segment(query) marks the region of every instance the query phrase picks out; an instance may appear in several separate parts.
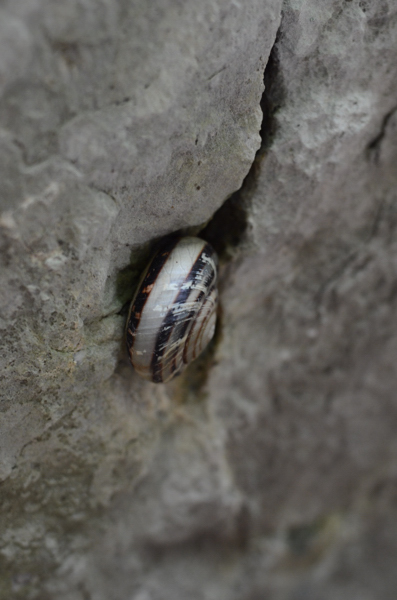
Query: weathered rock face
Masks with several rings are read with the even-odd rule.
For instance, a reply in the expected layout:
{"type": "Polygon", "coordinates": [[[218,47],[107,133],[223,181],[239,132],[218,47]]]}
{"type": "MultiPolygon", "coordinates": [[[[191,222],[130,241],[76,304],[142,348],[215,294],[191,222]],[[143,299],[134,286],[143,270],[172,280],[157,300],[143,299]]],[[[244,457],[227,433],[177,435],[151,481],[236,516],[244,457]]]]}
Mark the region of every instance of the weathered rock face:
{"type": "Polygon", "coordinates": [[[0,301],[2,399],[0,428],[1,528],[0,597],[39,600],[166,600],[170,599],[285,600],[395,599],[397,536],[395,498],[397,463],[396,355],[397,179],[397,8],[391,0],[314,2],[249,0],[243,4],[221,0],[152,2],[12,0],[0,3],[0,175],[1,288],[0,301]],[[215,343],[206,356],[173,383],[158,386],[139,380],[128,364],[123,341],[125,307],[154,240],[175,230],[198,231],[214,216],[202,233],[221,251],[221,317],[215,343]]]}

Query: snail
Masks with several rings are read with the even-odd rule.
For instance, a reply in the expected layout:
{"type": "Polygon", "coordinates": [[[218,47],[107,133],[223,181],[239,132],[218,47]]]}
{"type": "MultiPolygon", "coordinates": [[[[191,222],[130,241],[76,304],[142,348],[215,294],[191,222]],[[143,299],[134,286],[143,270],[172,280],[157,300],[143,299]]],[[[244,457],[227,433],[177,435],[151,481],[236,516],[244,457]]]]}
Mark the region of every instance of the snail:
{"type": "Polygon", "coordinates": [[[203,351],[214,335],[218,297],[217,286],[217,255],[210,244],[196,237],[184,237],[169,241],[161,250],[156,253],[143,273],[130,307],[126,330],[127,346],[131,362],[135,369],[143,378],[157,383],[170,381],[173,377],[181,373],[183,369],[203,351]]]}

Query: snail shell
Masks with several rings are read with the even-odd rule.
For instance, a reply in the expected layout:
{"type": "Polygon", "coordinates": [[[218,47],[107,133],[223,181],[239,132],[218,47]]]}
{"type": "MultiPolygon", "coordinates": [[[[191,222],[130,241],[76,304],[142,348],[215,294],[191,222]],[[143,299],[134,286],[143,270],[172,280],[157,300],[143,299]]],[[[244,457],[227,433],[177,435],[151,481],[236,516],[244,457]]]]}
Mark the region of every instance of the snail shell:
{"type": "Polygon", "coordinates": [[[171,241],[156,254],[144,272],[137,290],[131,304],[127,324],[127,346],[132,364],[137,372],[144,378],[154,382],[167,382],[179,373],[202,352],[214,335],[218,295],[216,286],[217,280],[217,258],[212,246],[199,238],[185,237],[171,241]]]}

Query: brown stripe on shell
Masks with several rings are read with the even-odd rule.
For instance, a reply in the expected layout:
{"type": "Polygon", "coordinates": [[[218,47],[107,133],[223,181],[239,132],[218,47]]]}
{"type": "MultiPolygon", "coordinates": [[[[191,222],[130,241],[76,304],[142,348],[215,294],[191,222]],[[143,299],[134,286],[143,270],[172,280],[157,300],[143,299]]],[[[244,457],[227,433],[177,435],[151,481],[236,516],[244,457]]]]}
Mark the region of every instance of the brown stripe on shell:
{"type": "MultiPolygon", "coordinates": [[[[207,324],[212,315],[212,311],[208,311],[208,312],[201,325],[197,333],[195,342],[193,346],[192,359],[194,360],[197,356],[196,352],[197,344],[199,341],[202,334],[203,330],[207,324]]],[[[194,330],[193,323],[186,340],[183,355],[183,359],[186,365],[187,363],[187,353],[191,336],[194,330]]],[[[196,321],[205,307],[205,303],[204,301],[195,317],[196,321]]],[[[211,295],[215,288],[214,282],[211,287],[208,291],[206,299],[211,295]]],[[[217,303],[215,300],[214,304],[214,308],[216,307],[217,303]]]]}
{"type": "MultiPolygon", "coordinates": [[[[154,382],[159,383],[163,381],[163,367],[162,360],[166,346],[172,334],[176,320],[174,307],[169,310],[157,335],[151,362],[152,377],[154,382]]],[[[184,281],[184,285],[196,279],[198,275],[205,265],[202,257],[204,252],[208,258],[212,258],[215,253],[210,245],[206,244],[197,257],[193,265],[184,281]]],[[[186,289],[181,289],[178,293],[173,304],[177,306],[185,303],[191,292],[191,288],[186,289]]],[[[185,332],[195,311],[191,311],[191,316],[190,312],[183,330],[185,332]]],[[[210,287],[217,274],[213,272],[208,284],[210,287]]]]}
{"type": "MultiPolygon", "coordinates": [[[[192,328],[193,321],[192,323],[193,316],[195,319],[197,315],[197,311],[193,308],[186,317],[184,327],[181,334],[180,339],[183,339],[187,329],[190,324],[190,331],[192,328]]],[[[175,355],[172,367],[171,366],[171,371],[174,373],[177,367],[176,362],[179,353],[178,351],[175,355]]],[[[200,303],[205,292],[200,292],[195,301],[196,304],[200,303]]],[[[185,348],[186,346],[186,339],[185,341],[185,348]]],[[[202,304],[199,310],[201,310],[202,304]]],[[[188,333],[187,339],[189,337],[188,333]]],[[[183,356],[182,359],[183,361],[183,356]]]]}
{"type": "MultiPolygon", "coordinates": [[[[184,348],[183,353],[183,360],[186,364],[187,363],[187,359],[186,354],[188,348],[191,335],[194,328],[192,323],[188,334],[186,339],[184,348]]],[[[198,319],[205,305],[204,301],[195,316],[195,319],[198,319]]]]}

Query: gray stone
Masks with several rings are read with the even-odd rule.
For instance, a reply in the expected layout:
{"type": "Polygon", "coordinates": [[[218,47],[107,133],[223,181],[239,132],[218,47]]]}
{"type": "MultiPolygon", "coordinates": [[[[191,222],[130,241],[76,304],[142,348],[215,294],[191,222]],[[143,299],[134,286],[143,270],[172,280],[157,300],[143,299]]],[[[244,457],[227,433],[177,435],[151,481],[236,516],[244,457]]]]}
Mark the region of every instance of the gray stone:
{"type": "Polygon", "coordinates": [[[293,0],[176,2],[5,0],[0,7],[0,198],[1,272],[0,309],[2,386],[0,432],[0,598],[47,600],[178,600],[341,600],[394,600],[396,585],[396,390],[397,10],[391,1],[293,0]],[[123,340],[125,307],[155,240],[176,230],[206,234],[221,253],[221,316],[216,339],[208,353],[174,382],[157,386],[138,379],[128,363],[123,340]]]}

